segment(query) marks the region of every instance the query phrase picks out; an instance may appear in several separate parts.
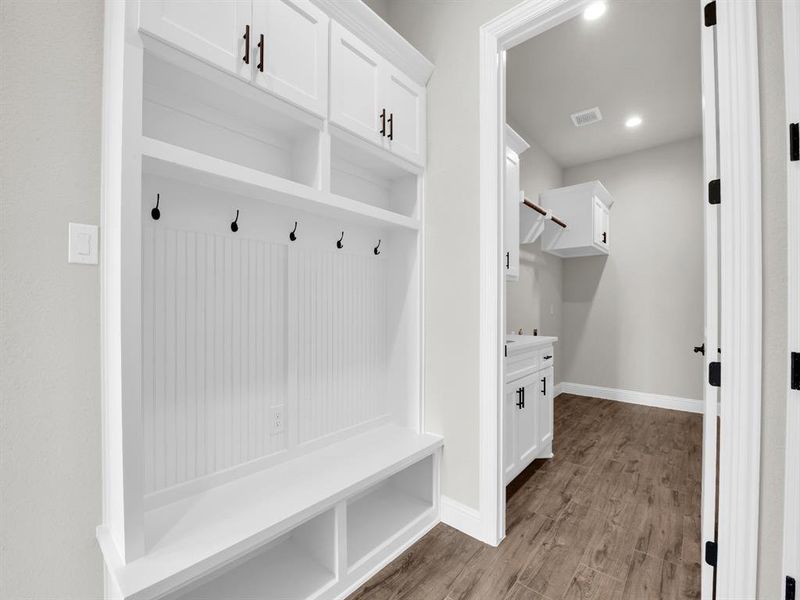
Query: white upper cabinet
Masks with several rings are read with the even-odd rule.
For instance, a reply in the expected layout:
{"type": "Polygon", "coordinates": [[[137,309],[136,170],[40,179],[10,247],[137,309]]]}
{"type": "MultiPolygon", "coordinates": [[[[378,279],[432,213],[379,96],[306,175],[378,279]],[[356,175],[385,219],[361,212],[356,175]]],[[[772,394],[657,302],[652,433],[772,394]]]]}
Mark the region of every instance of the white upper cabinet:
{"type": "Polygon", "coordinates": [[[251,0],[141,0],[139,25],[142,30],[170,44],[181,48],[202,59],[223,69],[249,79],[251,75],[251,69],[248,63],[252,57],[247,55],[248,49],[247,38],[253,39],[254,33],[251,26],[252,5],[251,0]]]}
{"type": "Polygon", "coordinates": [[[609,217],[609,209],[596,195],[593,199],[593,211],[594,219],[593,232],[595,244],[599,247],[608,247],[609,237],[608,233],[609,217]]]}
{"type": "Polygon", "coordinates": [[[253,4],[253,30],[255,37],[251,40],[255,53],[255,80],[256,84],[283,98],[318,115],[324,115],[327,103],[328,51],[327,37],[329,17],[308,0],[255,0],[253,4]],[[263,56],[260,52],[263,43],[263,56]]]}
{"type": "Polygon", "coordinates": [[[330,121],[361,137],[378,145],[382,144],[384,127],[380,105],[380,84],[383,59],[355,36],[334,21],[331,26],[331,96],[330,121]]]}
{"type": "Polygon", "coordinates": [[[388,63],[384,63],[384,71],[380,86],[381,112],[385,109],[387,113],[387,127],[384,140],[388,148],[396,154],[416,164],[422,165],[425,161],[424,155],[425,151],[424,139],[426,108],[424,88],[418,85],[388,63]]]}
{"type": "Polygon", "coordinates": [[[504,215],[503,227],[504,233],[504,266],[507,280],[517,280],[519,276],[520,218],[520,204],[521,200],[520,179],[520,155],[530,147],[525,140],[510,127],[505,125],[505,150],[504,215]]]}
{"type": "Polygon", "coordinates": [[[328,44],[328,16],[308,0],[238,0],[216,1],[170,0],[140,0],[140,29],[199,58],[250,81],[288,102],[324,118],[327,104],[328,44]]]}
{"type": "Polygon", "coordinates": [[[425,139],[426,89],[409,78],[352,34],[335,22],[331,26],[331,102],[330,119],[332,123],[421,167],[425,161],[425,139]]]}
{"type": "Polygon", "coordinates": [[[542,236],[542,247],[544,251],[565,258],[609,254],[609,221],[610,209],[613,204],[613,198],[600,181],[591,181],[584,183],[550,190],[540,194],[540,203],[567,224],[566,229],[553,225],[545,227],[542,236]]]}

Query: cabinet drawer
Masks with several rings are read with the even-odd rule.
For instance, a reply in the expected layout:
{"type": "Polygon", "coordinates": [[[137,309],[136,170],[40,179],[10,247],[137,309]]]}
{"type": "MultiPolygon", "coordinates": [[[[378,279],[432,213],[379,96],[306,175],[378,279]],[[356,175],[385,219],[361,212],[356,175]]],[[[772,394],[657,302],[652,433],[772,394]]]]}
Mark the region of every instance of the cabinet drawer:
{"type": "Polygon", "coordinates": [[[543,350],[540,350],[538,356],[538,369],[545,369],[553,366],[554,356],[554,350],[553,346],[549,346],[543,350]]]}
{"type": "Polygon", "coordinates": [[[541,357],[541,353],[535,350],[516,355],[506,358],[506,376],[505,380],[507,383],[515,380],[535,372],[541,367],[539,365],[541,357]]]}

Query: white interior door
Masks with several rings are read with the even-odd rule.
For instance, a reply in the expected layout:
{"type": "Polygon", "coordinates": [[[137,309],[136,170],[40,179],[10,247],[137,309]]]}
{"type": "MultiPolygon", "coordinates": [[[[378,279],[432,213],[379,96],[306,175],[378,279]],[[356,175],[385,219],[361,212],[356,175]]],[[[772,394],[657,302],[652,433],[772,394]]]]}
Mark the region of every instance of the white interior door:
{"type": "Polygon", "coordinates": [[[139,25],[142,30],[219,67],[250,80],[253,61],[253,47],[256,43],[251,23],[252,7],[250,0],[143,0],[140,5],[140,20],[139,25]]]}
{"type": "Polygon", "coordinates": [[[718,419],[719,387],[711,386],[708,376],[710,364],[719,360],[718,350],[720,346],[719,325],[719,305],[720,301],[719,280],[719,205],[709,204],[709,182],[718,179],[719,151],[716,58],[716,27],[702,26],[701,51],[703,101],[702,115],[703,127],[704,191],[704,272],[704,321],[705,325],[703,375],[704,380],[703,395],[704,402],[702,466],[701,539],[703,559],[701,563],[701,599],[713,600],[715,569],[705,561],[706,542],[716,542],[717,499],[718,419]]]}
{"type": "Polygon", "coordinates": [[[330,91],[331,95],[330,120],[337,125],[377,145],[382,145],[384,137],[381,133],[380,80],[382,59],[369,47],[334,21],[331,26],[330,63],[330,91]]]}
{"type": "Polygon", "coordinates": [[[327,101],[328,49],[328,16],[308,0],[256,0],[253,5],[253,32],[256,49],[256,63],[255,78],[256,84],[291,102],[320,116],[325,116],[327,101]],[[263,34],[263,61],[258,45],[263,34]]]}
{"type": "MultiPolygon", "coordinates": [[[[790,381],[787,400],[786,419],[787,426],[786,437],[784,520],[784,566],[781,587],[786,594],[786,577],[791,577],[797,586],[800,582],[800,389],[790,381]]],[[[788,340],[790,353],[800,354],[800,160],[789,160],[787,167],[788,231],[788,285],[789,289],[788,306],[788,340]]],[[[784,64],[786,79],[787,120],[800,129],[800,37],[800,4],[795,0],[783,0],[784,33],[784,64]]],[[[792,367],[790,362],[789,373],[791,378],[792,367]]],[[[800,361],[800,356],[795,356],[795,361],[800,361]]],[[[800,372],[800,364],[796,368],[800,372]]]]}

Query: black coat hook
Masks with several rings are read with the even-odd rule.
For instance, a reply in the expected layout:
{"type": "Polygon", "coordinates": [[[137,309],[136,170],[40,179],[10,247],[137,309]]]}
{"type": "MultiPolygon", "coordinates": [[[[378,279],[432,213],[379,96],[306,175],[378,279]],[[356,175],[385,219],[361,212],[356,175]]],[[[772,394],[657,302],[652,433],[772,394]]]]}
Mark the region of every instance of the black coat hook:
{"type": "Polygon", "coordinates": [[[298,223],[295,221],[294,225],[294,229],[290,232],[289,237],[290,241],[296,241],[297,238],[296,233],[298,223]]]}
{"type": "Polygon", "coordinates": [[[153,220],[159,220],[161,215],[160,212],[159,208],[160,200],[160,194],[161,193],[157,194],[157,201],[156,205],[151,211],[151,216],[153,220]]]}
{"type": "Polygon", "coordinates": [[[381,244],[381,240],[379,239],[377,246],[375,247],[373,251],[375,255],[379,255],[380,254],[380,250],[379,249],[381,244]]]}
{"type": "Polygon", "coordinates": [[[340,239],[336,242],[336,245],[338,249],[342,249],[343,247],[343,243],[344,231],[342,231],[340,239]]]}
{"type": "Polygon", "coordinates": [[[238,225],[239,211],[237,208],[236,212],[236,216],[235,220],[231,223],[230,227],[232,232],[237,232],[239,228],[238,225]]]}

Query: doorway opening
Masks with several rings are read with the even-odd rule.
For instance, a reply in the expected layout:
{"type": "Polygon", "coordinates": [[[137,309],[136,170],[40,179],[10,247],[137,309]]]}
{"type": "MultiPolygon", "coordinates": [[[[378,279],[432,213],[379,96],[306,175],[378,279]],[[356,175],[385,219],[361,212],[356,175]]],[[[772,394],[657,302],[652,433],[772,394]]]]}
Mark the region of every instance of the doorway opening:
{"type": "MultiPolygon", "coordinates": [[[[754,10],[739,3],[724,4],[553,2],[530,0],[483,26],[481,33],[481,310],[483,315],[481,353],[482,453],[481,514],[489,543],[499,543],[513,523],[511,510],[506,521],[506,483],[537,470],[537,459],[559,463],[559,432],[568,442],[565,474],[594,499],[603,495],[587,489],[587,466],[615,500],[660,502],[672,493],[692,496],[689,514],[657,511],[662,523],[648,523],[644,543],[633,532],[633,549],[643,561],[654,554],[666,561],[678,552],[675,535],[660,551],[648,547],[654,533],[677,532],[677,517],[687,518],[697,596],[740,596],[755,592],[755,546],[758,488],[758,431],[760,372],[760,182],[754,10]],[[661,443],[687,468],[646,470],[661,443]],[[641,410],[678,409],[664,424],[638,414],[619,416],[631,404],[651,404],[641,410]],[[585,445],[569,435],[588,411],[579,396],[595,397],[585,445]],[[516,230],[507,223],[508,197],[521,212],[516,230]],[[547,385],[572,394],[548,407],[547,385]],[[534,351],[527,367],[521,365],[522,346],[533,343],[534,351]],[[506,295],[506,273],[524,284],[506,295]],[[599,25],[613,23],[621,29],[598,38],[599,25]],[[662,40],[672,22],[684,32],[662,40]],[[509,335],[512,331],[539,335],[539,341],[509,335]],[[591,424],[606,419],[609,430],[592,430],[591,424]],[[532,166],[525,171],[525,153],[534,148],[532,166]],[[595,453],[596,464],[581,465],[579,460],[595,453]],[[639,4],[649,6],[649,15],[634,14],[639,4]],[[717,442],[719,399],[724,408],[717,442]],[[532,404],[537,406],[525,420],[519,417],[532,404]],[[605,71],[596,67],[605,57],[610,67],[605,71]],[[552,347],[556,364],[546,364],[552,347]],[[689,453],[680,443],[697,446],[689,453]]],[[[531,492],[551,468],[508,489],[531,492]]],[[[561,503],[574,525],[577,502],[561,503]]]]}

